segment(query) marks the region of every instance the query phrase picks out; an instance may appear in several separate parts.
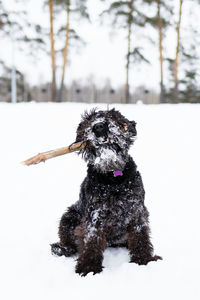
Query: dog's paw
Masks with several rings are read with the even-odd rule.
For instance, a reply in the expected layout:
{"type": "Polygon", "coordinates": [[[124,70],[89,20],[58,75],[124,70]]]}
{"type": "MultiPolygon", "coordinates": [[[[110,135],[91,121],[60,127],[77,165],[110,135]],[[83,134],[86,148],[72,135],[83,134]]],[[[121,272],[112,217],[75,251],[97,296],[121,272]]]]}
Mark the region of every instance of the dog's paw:
{"type": "Polygon", "coordinates": [[[78,262],[76,266],[76,271],[75,269],[76,273],[77,273],[82,276],[86,276],[88,273],[93,272],[93,276],[94,275],[98,273],[101,273],[103,269],[103,266],[100,264],[95,264],[89,263],[91,264],[87,264],[84,262],[78,262]]]}
{"type": "Polygon", "coordinates": [[[62,248],[61,248],[59,243],[55,243],[50,245],[51,247],[51,251],[52,255],[58,256],[62,256],[63,254],[62,248]]]}
{"type": "Polygon", "coordinates": [[[130,263],[137,263],[139,265],[146,265],[150,262],[153,261],[162,260],[162,257],[157,255],[153,256],[147,257],[132,257],[130,263]]]}
{"type": "Polygon", "coordinates": [[[63,255],[67,257],[74,255],[76,252],[76,250],[62,245],[63,244],[57,243],[55,243],[50,245],[51,247],[51,251],[52,255],[58,256],[62,256],[63,255]]]}
{"type": "Polygon", "coordinates": [[[152,257],[151,261],[163,260],[164,259],[160,256],[156,255],[152,257]]]}

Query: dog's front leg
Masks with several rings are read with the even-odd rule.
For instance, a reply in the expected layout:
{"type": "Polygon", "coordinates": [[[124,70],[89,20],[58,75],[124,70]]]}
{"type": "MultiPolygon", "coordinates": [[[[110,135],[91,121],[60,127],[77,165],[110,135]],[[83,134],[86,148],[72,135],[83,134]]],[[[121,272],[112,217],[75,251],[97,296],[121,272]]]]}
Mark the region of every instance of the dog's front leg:
{"type": "Polygon", "coordinates": [[[132,262],[136,263],[140,265],[144,265],[148,264],[148,262],[152,261],[156,261],[160,259],[162,259],[162,257],[155,255],[154,257],[153,252],[153,246],[150,240],[150,231],[149,227],[147,223],[140,222],[142,218],[141,218],[138,223],[132,222],[129,227],[128,234],[128,247],[130,254],[130,258],[131,258],[130,262],[132,262]]]}
{"type": "Polygon", "coordinates": [[[76,273],[78,273],[82,276],[86,276],[89,272],[93,272],[93,274],[100,273],[103,269],[102,265],[103,257],[103,251],[105,250],[106,246],[106,239],[101,229],[96,227],[86,226],[86,230],[82,236],[83,237],[79,236],[79,256],[77,262],[76,269],[76,273]]]}

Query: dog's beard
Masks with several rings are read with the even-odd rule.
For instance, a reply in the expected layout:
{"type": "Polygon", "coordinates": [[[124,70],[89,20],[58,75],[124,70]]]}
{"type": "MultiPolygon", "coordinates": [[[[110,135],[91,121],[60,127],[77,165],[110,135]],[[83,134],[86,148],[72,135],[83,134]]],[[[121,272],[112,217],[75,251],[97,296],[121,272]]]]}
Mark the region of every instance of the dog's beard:
{"type": "Polygon", "coordinates": [[[93,164],[94,168],[98,171],[102,173],[108,172],[110,171],[123,170],[127,161],[126,162],[126,157],[122,151],[115,151],[117,150],[113,147],[108,145],[103,145],[97,149],[95,149],[96,154],[90,162],[91,163],[93,164]]]}
{"type": "Polygon", "coordinates": [[[127,149],[123,149],[116,143],[112,141],[112,143],[108,137],[106,138],[101,138],[93,140],[92,143],[90,140],[90,145],[89,150],[86,155],[85,158],[98,172],[104,173],[112,171],[121,170],[123,170],[126,164],[128,156],[127,149]]]}

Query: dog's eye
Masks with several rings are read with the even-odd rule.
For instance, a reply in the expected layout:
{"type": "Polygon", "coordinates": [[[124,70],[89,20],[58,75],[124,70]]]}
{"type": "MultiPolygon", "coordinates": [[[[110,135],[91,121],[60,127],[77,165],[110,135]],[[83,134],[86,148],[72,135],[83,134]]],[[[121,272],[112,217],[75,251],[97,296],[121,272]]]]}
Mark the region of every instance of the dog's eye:
{"type": "Polygon", "coordinates": [[[128,126],[125,122],[123,125],[124,130],[127,131],[128,131],[128,126]]]}

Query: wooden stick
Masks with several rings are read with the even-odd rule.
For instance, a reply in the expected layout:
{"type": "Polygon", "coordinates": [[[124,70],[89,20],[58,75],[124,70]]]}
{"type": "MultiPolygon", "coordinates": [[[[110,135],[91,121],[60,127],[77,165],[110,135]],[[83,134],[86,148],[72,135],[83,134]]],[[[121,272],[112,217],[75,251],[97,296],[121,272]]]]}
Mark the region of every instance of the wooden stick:
{"type": "Polygon", "coordinates": [[[37,164],[41,162],[45,162],[48,159],[59,156],[76,151],[83,149],[86,145],[86,142],[82,141],[82,142],[75,143],[67,147],[60,148],[55,150],[51,150],[46,152],[40,153],[39,154],[28,159],[22,162],[23,165],[27,165],[28,166],[33,164],[37,164]]]}

